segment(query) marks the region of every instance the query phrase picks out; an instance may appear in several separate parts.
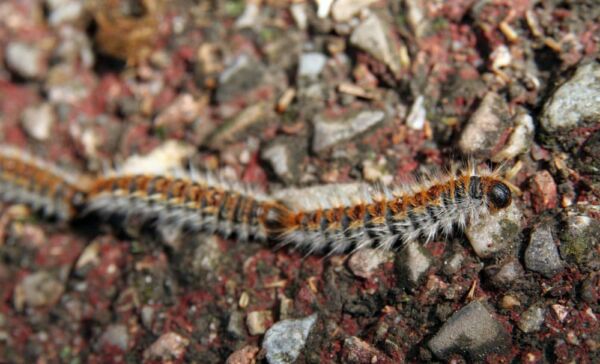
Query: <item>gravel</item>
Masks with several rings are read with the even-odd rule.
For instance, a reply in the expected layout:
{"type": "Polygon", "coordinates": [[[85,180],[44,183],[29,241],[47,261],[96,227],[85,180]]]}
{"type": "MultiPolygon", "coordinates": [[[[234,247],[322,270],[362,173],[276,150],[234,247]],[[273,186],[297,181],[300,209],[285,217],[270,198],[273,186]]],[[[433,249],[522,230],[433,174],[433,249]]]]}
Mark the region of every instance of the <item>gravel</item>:
{"type": "Polygon", "coordinates": [[[526,310],[526,311],[522,313],[520,318],[517,324],[520,330],[526,333],[531,333],[536,332],[540,330],[544,322],[544,318],[546,310],[544,308],[537,305],[533,305],[526,310]]]}
{"type": "Polygon", "coordinates": [[[466,229],[465,233],[475,252],[480,258],[489,258],[504,251],[516,242],[520,232],[520,223],[522,218],[522,214],[514,202],[508,209],[502,210],[495,214],[490,215],[474,224],[472,224],[466,229]]]}
{"type": "Polygon", "coordinates": [[[471,360],[477,361],[482,359],[488,354],[492,352],[498,352],[506,348],[509,340],[509,336],[505,329],[494,317],[485,305],[478,301],[474,301],[453,314],[444,324],[441,328],[428,343],[428,347],[438,358],[443,359],[447,358],[454,353],[460,353],[468,355],[471,360]]]}
{"type": "Polygon", "coordinates": [[[368,110],[356,113],[346,118],[334,119],[330,119],[322,115],[316,116],[314,120],[314,134],[312,146],[313,151],[319,152],[345,141],[349,140],[381,123],[385,120],[385,112],[378,110],[368,110]]]}
{"type": "Polygon", "coordinates": [[[525,266],[528,270],[534,271],[540,273],[549,279],[564,269],[564,265],[560,257],[554,238],[551,226],[545,222],[534,227],[531,235],[529,244],[526,249],[524,258],[525,266]]]}
{"type": "Polygon", "coordinates": [[[571,129],[576,127],[587,121],[591,123],[600,119],[600,63],[591,61],[580,66],[572,77],[556,89],[544,105],[540,120],[540,124],[546,132],[553,132],[571,129]]]}
{"type": "Polygon", "coordinates": [[[398,52],[399,47],[390,39],[389,34],[388,25],[376,15],[372,13],[362,21],[360,25],[354,29],[350,37],[350,43],[370,54],[376,59],[387,65],[394,74],[398,74],[401,70],[402,66],[400,60],[400,56],[398,52]]]}
{"type": "Polygon", "coordinates": [[[503,132],[511,126],[511,119],[505,98],[494,92],[489,92],[483,99],[475,112],[471,116],[460,137],[458,144],[462,153],[466,155],[472,155],[481,158],[490,158],[493,148],[498,142],[503,132]]]}
{"type": "Polygon", "coordinates": [[[270,364],[287,364],[292,363],[296,360],[306,343],[306,341],[313,327],[317,320],[317,314],[313,314],[302,319],[293,320],[291,319],[280,321],[274,324],[266,333],[263,342],[262,347],[266,354],[266,358],[270,364]]]}

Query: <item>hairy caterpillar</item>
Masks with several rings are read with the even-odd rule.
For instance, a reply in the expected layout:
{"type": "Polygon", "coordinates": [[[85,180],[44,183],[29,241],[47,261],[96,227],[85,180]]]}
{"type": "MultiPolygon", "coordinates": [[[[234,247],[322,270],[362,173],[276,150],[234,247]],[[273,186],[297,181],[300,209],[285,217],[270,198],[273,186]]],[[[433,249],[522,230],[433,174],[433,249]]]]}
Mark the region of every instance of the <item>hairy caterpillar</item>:
{"type": "Polygon", "coordinates": [[[67,173],[47,163],[10,147],[1,147],[0,152],[0,199],[9,202],[22,203],[42,212],[43,216],[55,216],[61,219],[77,218],[90,213],[106,216],[116,216],[126,223],[131,216],[139,217],[143,221],[184,231],[216,233],[226,237],[234,236],[239,240],[271,241],[283,245],[289,245],[311,253],[341,254],[364,248],[394,249],[407,242],[421,238],[428,241],[440,234],[449,235],[456,227],[460,229],[484,216],[508,207],[512,201],[511,190],[496,171],[470,166],[460,173],[455,172],[399,188],[391,189],[383,186],[357,185],[336,185],[296,190],[292,193],[281,193],[270,196],[254,192],[234,183],[229,183],[210,175],[201,177],[196,174],[177,173],[173,175],[107,174],[87,183],[84,177],[67,173]],[[324,187],[330,192],[322,193],[324,187]]]}
{"type": "Polygon", "coordinates": [[[170,226],[177,230],[196,232],[218,233],[224,237],[234,236],[241,241],[252,239],[263,241],[269,239],[268,218],[274,210],[282,208],[277,202],[271,201],[268,197],[239,186],[225,182],[209,174],[202,178],[196,175],[189,176],[184,173],[174,177],[155,175],[117,175],[98,178],[89,189],[86,212],[96,212],[102,215],[123,214],[125,219],[130,215],[136,215],[143,220],[152,221],[157,224],[170,226]]]}
{"type": "Polygon", "coordinates": [[[62,220],[68,220],[74,216],[85,200],[85,195],[89,180],[83,176],[61,170],[57,167],[16,148],[5,146],[0,146],[0,200],[11,203],[23,204],[38,212],[44,217],[62,220]]]}
{"type": "Polygon", "coordinates": [[[429,241],[439,234],[450,235],[455,228],[464,229],[467,223],[473,222],[481,217],[505,208],[511,204],[512,198],[509,186],[503,182],[498,173],[486,169],[469,166],[462,174],[452,173],[445,176],[431,178],[427,181],[391,190],[385,187],[371,186],[361,186],[353,196],[306,195],[307,200],[301,207],[285,210],[276,218],[279,231],[278,239],[285,245],[290,245],[309,252],[340,254],[364,248],[392,249],[419,238],[429,241]],[[317,207],[310,208],[311,203],[317,207]]]}

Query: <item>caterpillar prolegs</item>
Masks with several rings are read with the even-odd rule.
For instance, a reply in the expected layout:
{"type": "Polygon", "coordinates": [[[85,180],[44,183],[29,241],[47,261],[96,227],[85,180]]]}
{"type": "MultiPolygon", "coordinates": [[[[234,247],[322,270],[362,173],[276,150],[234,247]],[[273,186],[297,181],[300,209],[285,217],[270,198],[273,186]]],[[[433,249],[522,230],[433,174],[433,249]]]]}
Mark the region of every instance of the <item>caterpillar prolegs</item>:
{"type": "MultiPolygon", "coordinates": [[[[272,196],[254,192],[236,183],[228,183],[210,175],[202,177],[192,174],[178,173],[174,175],[145,175],[113,174],[101,176],[88,182],[86,177],[67,173],[47,163],[11,148],[0,148],[0,199],[6,202],[25,204],[47,215],[66,220],[89,214],[104,216],[119,214],[123,216],[136,215],[143,220],[191,232],[206,232],[243,240],[269,241],[282,245],[287,245],[312,253],[345,253],[364,248],[394,249],[409,241],[420,239],[428,241],[439,235],[450,235],[455,228],[464,229],[466,225],[509,206],[512,201],[511,190],[497,173],[484,168],[469,167],[458,173],[451,173],[409,185],[392,188],[381,186],[362,185],[353,193],[324,193],[318,188],[296,190],[292,193],[282,193],[272,196]]],[[[329,191],[336,189],[336,184],[325,187],[329,191]]]]}

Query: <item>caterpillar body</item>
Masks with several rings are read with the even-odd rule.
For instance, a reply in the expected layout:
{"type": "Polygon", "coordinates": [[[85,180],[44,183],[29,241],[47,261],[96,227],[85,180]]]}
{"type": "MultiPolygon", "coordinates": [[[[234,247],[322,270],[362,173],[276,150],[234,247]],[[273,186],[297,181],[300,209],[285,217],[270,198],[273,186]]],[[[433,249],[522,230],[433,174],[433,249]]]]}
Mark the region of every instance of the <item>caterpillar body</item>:
{"type": "Polygon", "coordinates": [[[57,167],[16,148],[5,146],[0,146],[0,200],[10,203],[24,204],[47,218],[54,218],[60,220],[67,220],[73,217],[85,201],[85,195],[89,181],[86,177],[73,173],[65,171],[57,167]]]}
{"type": "Polygon", "coordinates": [[[426,241],[431,241],[438,234],[450,235],[455,228],[464,229],[468,223],[507,207],[511,204],[511,191],[496,172],[469,166],[463,174],[455,173],[396,189],[375,186],[364,187],[350,199],[346,198],[317,196],[315,203],[319,208],[310,209],[305,206],[301,209],[288,211],[278,217],[279,235],[278,239],[285,245],[290,245],[311,252],[339,254],[365,248],[393,249],[407,242],[421,238],[426,241]]]}
{"type": "Polygon", "coordinates": [[[233,237],[241,241],[252,240],[273,242],[280,245],[287,245],[312,253],[342,254],[365,248],[394,249],[407,242],[419,239],[429,241],[440,234],[449,235],[457,228],[461,229],[482,217],[508,207],[512,201],[511,191],[498,172],[470,166],[460,173],[449,173],[443,176],[397,188],[361,185],[352,192],[344,185],[329,185],[323,188],[338,191],[322,193],[322,188],[298,189],[293,192],[268,195],[255,192],[238,184],[226,182],[211,175],[202,176],[179,172],[172,175],[158,175],[115,173],[101,176],[88,183],[84,176],[69,174],[41,160],[12,148],[2,147],[0,151],[0,199],[7,202],[22,203],[42,212],[43,216],[54,216],[66,220],[92,214],[108,217],[116,217],[126,224],[133,217],[160,226],[188,232],[205,232],[218,234],[226,238],[233,237]]]}
{"type": "Polygon", "coordinates": [[[275,210],[281,208],[279,204],[260,194],[252,192],[245,188],[229,184],[210,175],[203,178],[179,173],[180,177],[172,177],[157,175],[117,175],[99,178],[89,190],[86,212],[96,212],[102,215],[123,214],[125,219],[130,215],[136,215],[143,220],[185,231],[217,233],[226,238],[233,236],[242,241],[252,239],[264,242],[269,237],[268,218],[275,210]]]}

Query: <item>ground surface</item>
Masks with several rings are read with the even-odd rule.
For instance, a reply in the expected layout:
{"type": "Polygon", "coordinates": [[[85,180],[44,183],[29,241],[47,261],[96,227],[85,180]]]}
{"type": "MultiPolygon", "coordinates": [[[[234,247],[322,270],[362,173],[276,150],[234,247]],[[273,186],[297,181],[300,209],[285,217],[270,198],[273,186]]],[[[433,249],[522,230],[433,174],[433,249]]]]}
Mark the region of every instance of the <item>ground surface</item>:
{"type": "Polygon", "coordinates": [[[266,190],[363,180],[402,184],[403,176],[472,156],[485,163],[506,163],[512,181],[521,191],[509,215],[459,236],[386,254],[364,252],[348,257],[311,257],[254,243],[242,244],[212,236],[161,238],[45,222],[23,213],[21,208],[5,206],[0,219],[0,363],[219,362],[377,363],[434,361],[535,362],[600,362],[600,208],[600,67],[599,60],[600,8],[596,1],[435,1],[423,6],[420,1],[257,1],[9,0],[0,3],[0,141],[32,151],[67,168],[97,175],[106,164],[121,164],[131,156],[164,150],[168,158],[150,157],[151,163],[189,164],[201,170],[215,170],[266,190]]]}

